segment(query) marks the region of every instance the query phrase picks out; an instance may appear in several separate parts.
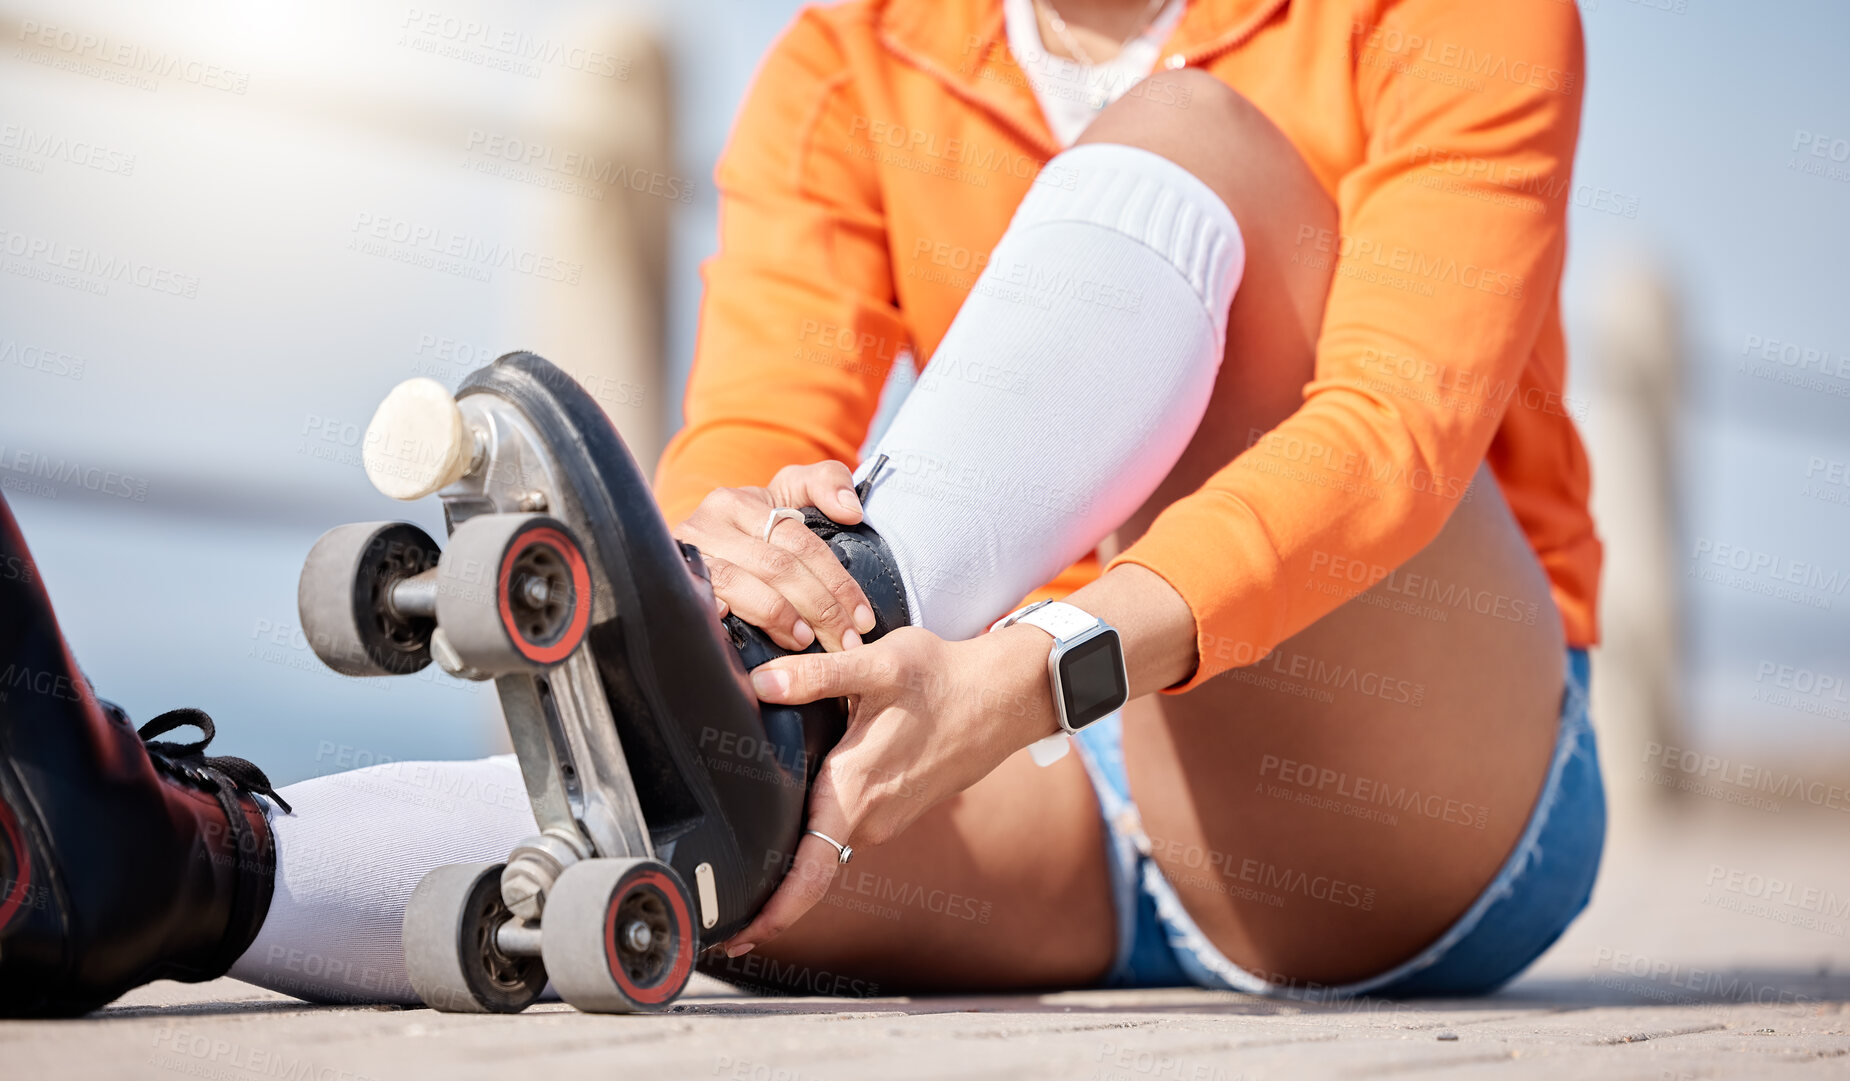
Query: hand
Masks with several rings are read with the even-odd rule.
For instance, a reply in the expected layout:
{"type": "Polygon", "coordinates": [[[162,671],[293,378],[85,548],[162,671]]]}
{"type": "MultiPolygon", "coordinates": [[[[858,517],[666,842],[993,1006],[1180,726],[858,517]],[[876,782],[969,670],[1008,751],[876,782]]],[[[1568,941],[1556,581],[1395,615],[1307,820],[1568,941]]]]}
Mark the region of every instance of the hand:
{"type": "MultiPolygon", "coordinates": [[[[846,653],[794,655],[765,663],[751,673],[754,686],[763,701],[791,704],[845,696],[850,708],[847,732],[820,766],[809,801],[808,826],[858,849],[884,843],[896,837],[930,807],[976,783],[1017,750],[1059,730],[1045,670],[1053,639],[1034,627],[1018,626],[963,642],[947,642],[920,628],[898,628],[874,643],[846,653]]],[[[737,956],[779,935],[824,897],[839,863],[837,850],[820,838],[802,835],[789,872],[762,912],[726,945],[728,956],[737,956]]]]}
{"type": "Polygon", "coordinates": [[[784,649],[803,650],[819,637],[827,651],[861,646],[860,634],[872,629],[876,619],[864,593],[824,542],[799,521],[779,520],[765,541],[764,528],[772,508],[814,506],[838,524],[858,524],[863,514],[849,469],[839,461],[780,469],[768,487],[720,488],[710,493],[687,519],[671,531],[677,539],[700,548],[722,616],[728,611],[761,628],[784,649]]]}

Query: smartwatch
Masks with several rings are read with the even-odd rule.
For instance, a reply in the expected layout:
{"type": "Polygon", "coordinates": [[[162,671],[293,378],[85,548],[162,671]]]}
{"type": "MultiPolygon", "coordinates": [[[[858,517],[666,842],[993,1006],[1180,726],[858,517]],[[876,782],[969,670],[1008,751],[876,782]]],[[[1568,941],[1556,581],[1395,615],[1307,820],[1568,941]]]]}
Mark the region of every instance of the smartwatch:
{"type": "Polygon", "coordinates": [[[1065,734],[1072,735],[1118,710],[1128,701],[1128,682],[1120,637],[1113,627],[1079,608],[1063,602],[1043,601],[1020,608],[995,625],[995,631],[1016,624],[1032,625],[1051,635],[1056,643],[1048,660],[1049,678],[1061,728],[1065,734]]]}

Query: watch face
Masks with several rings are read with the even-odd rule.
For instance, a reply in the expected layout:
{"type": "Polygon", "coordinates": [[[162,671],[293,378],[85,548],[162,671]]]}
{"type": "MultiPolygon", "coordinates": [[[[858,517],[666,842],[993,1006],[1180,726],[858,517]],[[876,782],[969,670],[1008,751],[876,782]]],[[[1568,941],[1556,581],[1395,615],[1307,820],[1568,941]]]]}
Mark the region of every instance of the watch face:
{"type": "Polygon", "coordinates": [[[1074,729],[1080,729],[1108,715],[1123,706],[1129,693],[1119,638],[1115,630],[1107,630],[1067,650],[1058,661],[1059,679],[1065,701],[1068,725],[1074,729]]]}

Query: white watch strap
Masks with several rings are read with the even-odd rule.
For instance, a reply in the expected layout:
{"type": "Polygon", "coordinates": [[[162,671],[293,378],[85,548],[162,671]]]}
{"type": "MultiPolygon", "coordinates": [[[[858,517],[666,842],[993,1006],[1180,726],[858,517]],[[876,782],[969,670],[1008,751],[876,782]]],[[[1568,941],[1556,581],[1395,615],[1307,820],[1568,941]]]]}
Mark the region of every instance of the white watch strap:
{"type": "Polygon", "coordinates": [[[1047,601],[1024,607],[1006,617],[991,629],[999,629],[1017,623],[1035,626],[1047,632],[1059,643],[1068,642],[1099,625],[1101,621],[1096,617],[1073,605],[1058,601],[1047,601]]]}
{"type": "Polygon", "coordinates": [[[1082,608],[1076,608],[1064,601],[1055,601],[1051,604],[1044,604],[1022,617],[1018,622],[1030,624],[1052,635],[1055,642],[1069,642],[1099,625],[1099,618],[1082,608]]]}
{"type": "Polygon", "coordinates": [[[1048,767],[1065,756],[1071,748],[1072,737],[1068,733],[1061,731],[1030,744],[1028,748],[1031,758],[1038,767],[1048,767]]]}

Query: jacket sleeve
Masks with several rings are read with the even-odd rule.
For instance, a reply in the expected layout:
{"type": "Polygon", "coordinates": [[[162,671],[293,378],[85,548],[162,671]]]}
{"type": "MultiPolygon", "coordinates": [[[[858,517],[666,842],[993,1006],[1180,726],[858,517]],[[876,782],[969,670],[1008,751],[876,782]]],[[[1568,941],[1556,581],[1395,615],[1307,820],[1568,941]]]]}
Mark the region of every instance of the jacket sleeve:
{"type": "Polygon", "coordinates": [[[772,49],[757,76],[718,166],[719,252],[703,265],[704,294],[682,428],[670,441],[657,468],[656,493],[669,522],[681,522],[714,487],[764,484],[782,466],[836,458],[853,465],[877,407],[891,364],[907,343],[895,301],[881,198],[872,163],[852,153],[851,126],[862,113],[842,51],[826,24],[807,11],[772,49]]]}
{"type": "Polygon", "coordinates": [[[1584,50],[1574,4],[1404,0],[1356,22],[1349,37],[1358,102],[1367,134],[1365,158],[1338,185],[1339,234],[1300,230],[1292,258],[1330,261],[1335,269],[1311,380],[1295,413],[1157,518],[1144,536],[1112,562],[1142,565],[1165,579],[1188,603],[1197,623],[1198,668],[1179,693],[1235,666],[1249,664],[1390,572],[1433,540],[1463,496],[1502,419],[1493,387],[1513,384],[1528,362],[1558,290],[1572,162],[1579,123],[1584,50]]]}

